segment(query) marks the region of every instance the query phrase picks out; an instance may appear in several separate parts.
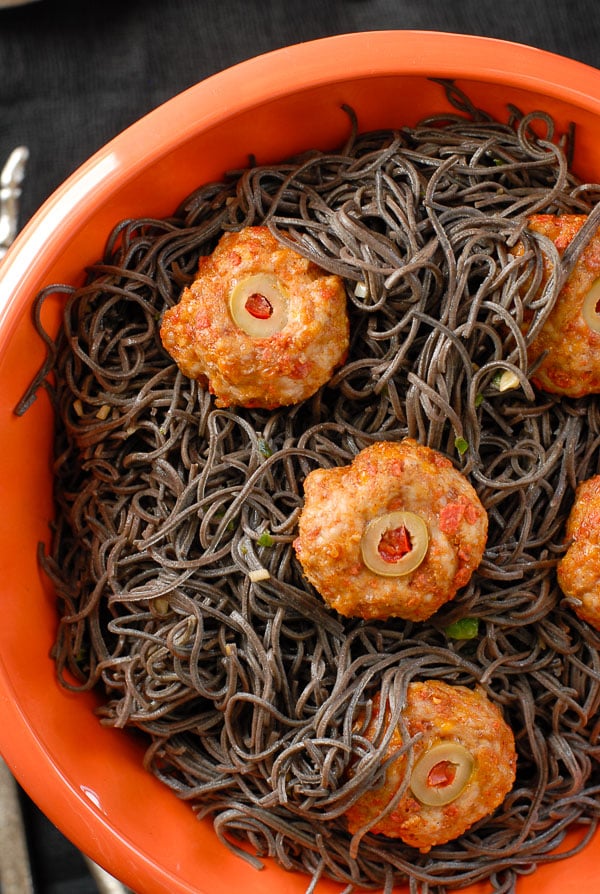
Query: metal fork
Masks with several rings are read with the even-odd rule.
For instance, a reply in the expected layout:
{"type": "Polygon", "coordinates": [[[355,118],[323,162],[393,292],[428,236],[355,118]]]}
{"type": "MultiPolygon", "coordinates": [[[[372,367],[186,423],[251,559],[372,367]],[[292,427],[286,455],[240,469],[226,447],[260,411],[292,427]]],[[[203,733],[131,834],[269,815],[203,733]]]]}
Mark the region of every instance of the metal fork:
{"type": "Polygon", "coordinates": [[[21,194],[21,184],[25,175],[26,166],[29,156],[29,149],[24,146],[18,146],[10,154],[0,173],[0,259],[3,257],[16,236],[18,230],[19,202],[21,194]]]}
{"type": "MultiPolygon", "coordinates": [[[[17,784],[5,762],[0,757],[0,889],[3,894],[34,894],[34,887],[30,862],[25,824],[21,808],[17,784]]],[[[132,894],[128,889],[84,854],[85,862],[99,894],[132,894]]]]}
{"type": "MultiPolygon", "coordinates": [[[[3,894],[33,894],[33,884],[24,823],[19,801],[18,787],[6,763],[0,757],[0,886],[3,894]]],[[[11,152],[0,173],[0,261],[16,236],[18,228],[19,201],[21,193],[20,186],[24,178],[26,165],[29,155],[27,147],[19,146],[11,152]]]]}
{"type": "Polygon", "coordinates": [[[26,834],[20,805],[17,785],[7,765],[0,758],[0,884],[3,894],[33,894],[33,884],[27,846],[26,834]]]}

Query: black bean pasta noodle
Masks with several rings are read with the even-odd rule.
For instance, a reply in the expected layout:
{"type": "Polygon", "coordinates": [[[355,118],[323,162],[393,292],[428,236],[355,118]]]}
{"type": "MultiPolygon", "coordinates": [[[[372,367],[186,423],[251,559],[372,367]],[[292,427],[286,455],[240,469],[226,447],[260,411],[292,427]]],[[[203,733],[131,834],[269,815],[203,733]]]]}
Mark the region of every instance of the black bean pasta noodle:
{"type": "Polygon", "coordinates": [[[599,816],[600,635],[577,618],[558,590],[554,568],[564,549],[564,526],[577,482],[600,471],[600,404],[596,396],[568,401],[531,388],[526,345],[543,324],[590,228],[597,225],[598,186],[578,182],[568,166],[569,145],[544,112],[525,114],[511,107],[504,123],[475,108],[453,83],[443,85],[454,107],[411,128],[361,134],[350,109],[351,135],[339,152],[311,151],[279,165],[248,167],[195,191],[168,220],[128,220],[118,224],[82,287],[51,286],[37,298],[36,314],[49,293],[64,293],[64,324],[55,340],[46,336],[49,360],[18,410],[23,411],[41,384],[49,390],[58,417],[54,466],[56,510],[50,549],[40,558],[58,593],[60,620],[54,653],[60,681],[73,690],[97,688],[102,692],[101,723],[142,731],[148,738],[145,764],[201,817],[212,816],[217,835],[250,862],[273,856],[286,868],[307,873],[308,892],[325,876],[354,887],[390,889],[404,881],[413,894],[434,894],[489,878],[494,892],[513,892],[517,877],[556,857],[568,829],[580,830],[561,858],[585,846],[599,816]],[[359,450],[377,440],[410,436],[446,454],[472,481],[490,517],[489,538],[483,562],[465,589],[427,623],[375,623],[337,617],[303,578],[292,547],[307,472],[348,463],[359,450]],[[284,243],[347,281],[352,344],[347,361],[312,399],[298,406],[276,410],[216,409],[208,391],[179,374],[157,335],[162,312],[172,306],[222,232],[264,223],[284,243]],[[410,680],[429,678],[482,687],[514,729],[518,753],[517,782],[501,808],[457,840],[424,853],[368,832],[351,839],[344,824],[344,810],[382,777],[377,746],[356,734],[353,720],[378,689],[403,697],[410,680]],[[560,259],[549,242],[524,228],[528,213],[590,213],[590,226],[560,259]],[[479,634],[470,640],[449,637],[448,625],[465,617],[478,619],[479,634]],[[555,273],[539,295],[539,273],[544,253],[552,259],[555,273]],[[498,373],[513,371],[519,387],[498,391],[498,373]],[[527,337],[520,326],[526,312],[534,315],[527,337]],[[510,250],[520,241],[526,248],[519,257],[510,250]]]}

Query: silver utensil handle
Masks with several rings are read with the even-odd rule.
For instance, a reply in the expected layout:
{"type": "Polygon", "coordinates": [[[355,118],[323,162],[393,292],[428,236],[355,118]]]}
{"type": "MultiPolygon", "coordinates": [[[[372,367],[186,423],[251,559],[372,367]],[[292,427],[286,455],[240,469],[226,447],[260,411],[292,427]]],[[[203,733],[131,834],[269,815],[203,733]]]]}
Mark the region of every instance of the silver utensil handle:
{"type": "Polygon", "coordinates": [[[33,894],[33,885],[25,830],[16,781],[5,763],[0,757],[0,888],[3,894],[33,894]]]}
{"type": "Polygon", "coordinates": [[[99,894],[132,894],[132,892],[88,857],[84,857],[90,874],[94,881],[98,890],[99,894]]]}
{"type": "Polygon", "coordinates": [[[18,229],[19,207],[19,201],[21,194],[21,184],[25,175],[26,166],[29,156],[29,150],[24,146],[18,146],[10,154],[0,173],[0,259],[4,255],[16,236],[18,229]]]}

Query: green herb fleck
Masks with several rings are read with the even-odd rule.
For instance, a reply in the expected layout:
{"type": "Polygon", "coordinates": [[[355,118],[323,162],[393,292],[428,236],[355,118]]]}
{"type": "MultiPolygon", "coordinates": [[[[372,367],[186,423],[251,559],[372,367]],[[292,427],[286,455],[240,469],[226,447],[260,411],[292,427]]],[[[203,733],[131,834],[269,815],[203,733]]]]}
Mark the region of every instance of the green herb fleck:
{"type": "MultiPolygon", "coordinates": [[[[232,518],[227,524],[225,528],[225,532],[229,533],[234,531],[237,526],[237,522],[235,518],[232,518]]],[[[214,513],[214,518],[220,522],[225,516],[226,512],[223,508],[214,513]]]]}
{"type": "Polygon", "coordinates": [[[457,437],[455,440],[455,446],[458,452],[461,456],[465,454],[469,446],[467,441],[462,437],[457,437]]]}
{"type": "Polygon", "coordinates": [[[260,454],[266,458],[268,458],[274,453],[267,441],[263,438],[258,438],[258,450],[260,454]]]}
{"type": "Polygon", "coordinates": [[[449,639],[464,640],[469,640],[478,636],[479,628],[479,618],[466,617],[455,622],[449,625],[445,628],[445,634],[449,639]]]}
{"type": "Polygon", "coordinates": [[[501,392],[512,390],[520,387],[520,381],[516,373],[508,369],[506,370],[501,370],[497,373],[496,373],[491,381],[492,386],[501,392]]]}
{"type": "Polygon", "coordinates": [[[484,396],[482,393],[478,393],[475,398],[475,408],[476,408],[480,407],[484,400],[484,396]]]}
{"type": "Polygon", "coordinates": [[[273,538],[268,530],[261,533],[257,540],[257,545],[263,547],[269,547],[273,546],[274,542],[273,538]]]}
{"type": "Polygon", "coordinates": [[[87,673],[90,667],[90,652],[89,647],[85,646],[86,647],[81,647],[74,658],[76,664],[79,669],[87,673]]]}

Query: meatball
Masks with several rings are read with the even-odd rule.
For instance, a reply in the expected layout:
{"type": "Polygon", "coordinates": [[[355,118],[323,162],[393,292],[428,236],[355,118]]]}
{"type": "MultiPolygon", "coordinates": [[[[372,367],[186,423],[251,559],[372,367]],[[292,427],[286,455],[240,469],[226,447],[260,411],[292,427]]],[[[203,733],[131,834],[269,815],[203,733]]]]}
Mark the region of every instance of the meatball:
{"type": "MultiPolygon", "coordinates": [[[[600,286],[592,291],[592,287],[600,275],[600,233],[596,232],[582,251],[547,320],[539,333],[528,347],[528,358],[531,365],[546,353],[532,376],[533,383],[546,391],[575,398],[600,391],[600,314],[596,311],[600,301],[600,286]]],[[[556,215],[542,214],[529,217],[528,228],[551,239],[561,255],[586,221],[585,215],[556,215]]],[[[545,260],[542,286],[547,282],[552,270],[551,260],[545,260]]]]}
{"type": "Polygon", "coordinates": [[[225,233],[212,254],[201,258],[197,278],[183,292],[179,303],[165,312],[160,332],[163,345],[186,376],[207,382],[218,406],[238,405],[268,409],[300,402],[315,393],[331,376],[333,371],[346,358],[349,336],[345,288],[341,277],[328,274],[313,263],[278,242],[266,227],[249,227],[235,233],[225,233]]]}
{"type": "Polygon", "coordinates": [[[571,543],[557,566],[557,575],[560,588],[569,599],[577,615],[600,631],[600,474],[580,483],[577,489],[574,502],[566,526],[566,536],[571,543]]]}
{"type": "Polygon", "coordinates": [[[400,442],[378,442],[362,450],[348,466],[312,471],[304,481],[305,498],[294,547],[306,578],[314,585],[329,606],[343,615],[382,620],[394,616],[419,622],[428,618],[468,583],[484,552],[487,536],[488,518],[474,489],[464,476],[439,452],[407,438],[400,442]]]}
{"type": "MultiPolygon", "coordinates": [[[[407,789],[386,813],[388,806],[406,779],[408,760],[406,753],[394,754],[402,748],[402,737],[398,727],[393,731],[383,759],[389,762],[382,785],[363,794],[346,812],[348,829],[353,834],[366,828],[373,833],[401,839],[407,844],[424,852],[459,836],[473,824],[494,811],[502,802],[514,784],[516,769],[516,756],[514,736],[498,708],[481,690],[430,680],[410,683],[402,715],[409,737],[418,737],[414,745],[414,761],[407,789]]],[[[365,730],[359,729],[365,724],[357,723],[357,731],[372,742],[374,737],[379,701],[375,699],[371,718],[365,730]]]]}

